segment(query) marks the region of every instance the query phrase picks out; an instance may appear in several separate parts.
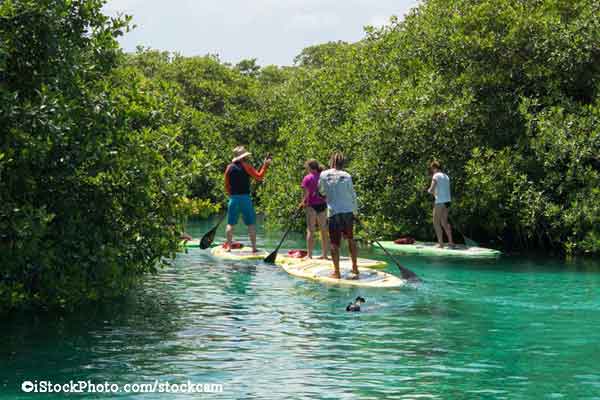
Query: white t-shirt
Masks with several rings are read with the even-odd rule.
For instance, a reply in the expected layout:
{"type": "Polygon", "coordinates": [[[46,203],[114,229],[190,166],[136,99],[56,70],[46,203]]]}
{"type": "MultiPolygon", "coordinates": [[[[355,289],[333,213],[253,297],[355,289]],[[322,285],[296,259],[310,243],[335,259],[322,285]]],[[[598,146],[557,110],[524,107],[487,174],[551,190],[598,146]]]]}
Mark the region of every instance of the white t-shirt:
{"type": "Polygon", "coordinates": [[[322,172],[319,179],[319,190],[322,195],[326,196],[329,217],[338,214],[355,212],[357,209],[357,200],[351,176],[346,172],[342,170],[333,169],[329,169],[322,172]]]}
{"type": "Polygon", "coordinates": [[[444,172],[438,172],[433,175],[432,179],[437,183],[434,189],[435,204],[441,204],[446,203],[451,201],[450,183],[450,179],[444,172]]]}

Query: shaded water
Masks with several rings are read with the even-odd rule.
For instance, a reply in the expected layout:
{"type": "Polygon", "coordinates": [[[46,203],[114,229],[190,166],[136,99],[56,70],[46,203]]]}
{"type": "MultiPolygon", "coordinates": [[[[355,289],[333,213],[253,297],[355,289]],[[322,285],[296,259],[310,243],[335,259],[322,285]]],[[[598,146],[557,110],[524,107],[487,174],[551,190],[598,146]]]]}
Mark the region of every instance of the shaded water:
{"type": "MultiPolygon", "coordinates": [[[[65,395],[27,395],[19,391],[23,380],[48,380],[58,383],[81,380],[119,384],[155,382],[186,383],[222,383],[224,393],[196,395],[211,398],[277,399],[290,398],[372,399],[391,398],[480,398],[533,399],[550,398],[583,399],[600,398],[600,266],[595,262],[565,264],[558,260],[505,257],[494,261],[453,260],[402,256],[403,263],[425,279],[422,287],[394,289],[357,289],[329,286],[293,278],[277,267],[261,264],[224,262],[211,258],[204,250],[192,249],[179,256],[172,267],[144,280],[144,284],[120,301],[84,309],[65,317],[25,316],[2,322],[0,334],[0,398],[61,398],[65,395]],[[361,313],[345,313],[345,305],[359,294],[368,300],[361,313]]],[[[259,242],[271,249],[279,236],[260,233],[259,242]]],[[[197,238],[210,226],[204,221],[189,228],[197,238]]],[[[287,247],[303,247],[302,234],[288,239],[287,247]]],[[[147,398],[188,397],[156,393],[143,395],[147,398]]],[[[360,256],[382,257],[365,251],[360,256]]],[[[138,394],[120,394],[124,397],[138,398],[138,394]]],[[[96,398],[115,397],[96,394],[96,398]]]]}

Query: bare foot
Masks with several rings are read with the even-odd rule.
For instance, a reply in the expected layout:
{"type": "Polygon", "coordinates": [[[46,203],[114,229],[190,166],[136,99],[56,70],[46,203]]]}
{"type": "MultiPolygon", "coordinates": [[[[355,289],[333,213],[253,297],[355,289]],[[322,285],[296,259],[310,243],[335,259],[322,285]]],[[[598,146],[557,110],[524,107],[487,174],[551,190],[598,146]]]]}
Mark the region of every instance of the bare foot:
{"type": "Polygon", "coordinates": [[[341,276],[339,272],[334,272],[328,276],[331,278],[336,279],[341,279],[341,276]]]}
{"type": "Polygon", "coordinates": [[[257,253],[258,252],[257,248],[253,248],[252,251],[252,253],[257,253]]]}
{"type": "Polygon", "coordinates": [[[352,280],[359,280],[359,274],[353,271],[352,274],[349,275],[347,279],[352,280]]]}
{"type": "Polygon", "coordinates": [[[329,258],[327,256],[323,255],[322,255],[318,258],[321,260],[329,260],[329,258]]]}
{"type": "Polygon", "coordinates": [[[438,244],[437,243],[436,248],[444,248],[444,245],[442,244],[438,244]]]}

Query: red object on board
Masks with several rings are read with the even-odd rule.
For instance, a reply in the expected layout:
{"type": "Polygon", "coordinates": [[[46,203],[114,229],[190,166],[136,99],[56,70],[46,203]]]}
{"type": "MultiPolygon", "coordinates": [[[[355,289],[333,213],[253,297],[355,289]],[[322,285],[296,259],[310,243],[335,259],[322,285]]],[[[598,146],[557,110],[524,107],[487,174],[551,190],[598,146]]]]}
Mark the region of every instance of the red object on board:
{"type": "MultiPolygon", "coordinates": [[[[238,242],[233,242],[230,248],[233,249],[240,249],[244,247],[244,246],[242,243],[238,242]]],[[[223,243],[222,247],[225,249],[226,249],[230,246],[227,246],[227,243],[223,243]]]]}
{"type": "Polygon", "coordinates": [[[415,243],[415,239],[411,237],[402,237],[393,241],[395,242],[393,243],[400,244],[411,244],[415,243]]]}
{"type": "Polygon", "coordinates": [[[295,250],[289,250],[288,252],[288,256],[294,258],[303,258],[307,256],[307,251],[305,250],[293,249],[295,250]]]}

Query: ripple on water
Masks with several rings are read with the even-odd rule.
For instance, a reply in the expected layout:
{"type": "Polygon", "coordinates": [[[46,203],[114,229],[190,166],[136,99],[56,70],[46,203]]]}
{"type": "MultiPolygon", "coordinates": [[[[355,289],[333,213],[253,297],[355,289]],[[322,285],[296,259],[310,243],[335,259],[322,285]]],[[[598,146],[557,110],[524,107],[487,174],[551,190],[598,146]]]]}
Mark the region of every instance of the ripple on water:
{"type": "MultiPolygon", "coordinates": [[[[2,334],[1,388],[16,387],[27,376],[45,377],[61,383],[73,377],[121,383],[160,380],[224,383],[225,393],[215,398],[271,399],[292,398],[379,399],[516,398],[598,398],[600,394],[600,375],[596,374],[600,363],[600,297],[600,273],[578,273],[547,265],[553,260],[530,261],[503,259],[485,262],[402,257],[403,263],[425,278],[425,285],[394,290],[363,289],[327,286],[290,277],[281,268],[260,263],[222,263],[199,249],[180,255],[172,266],[147,279],[139,289],[119,301],[63,318],[19,318],[6,327],[2,334]],[[345,313],[345,306],[359,294],[367,299],[361,313],[345,313]]],[[[293,237],[289,247],[300,247],[299,236],[293,237]]],[[[11,398],[18,391],[3,390],[11,398]]],[[[391,266],[387,272],[398,274],[391,266]]]]}

